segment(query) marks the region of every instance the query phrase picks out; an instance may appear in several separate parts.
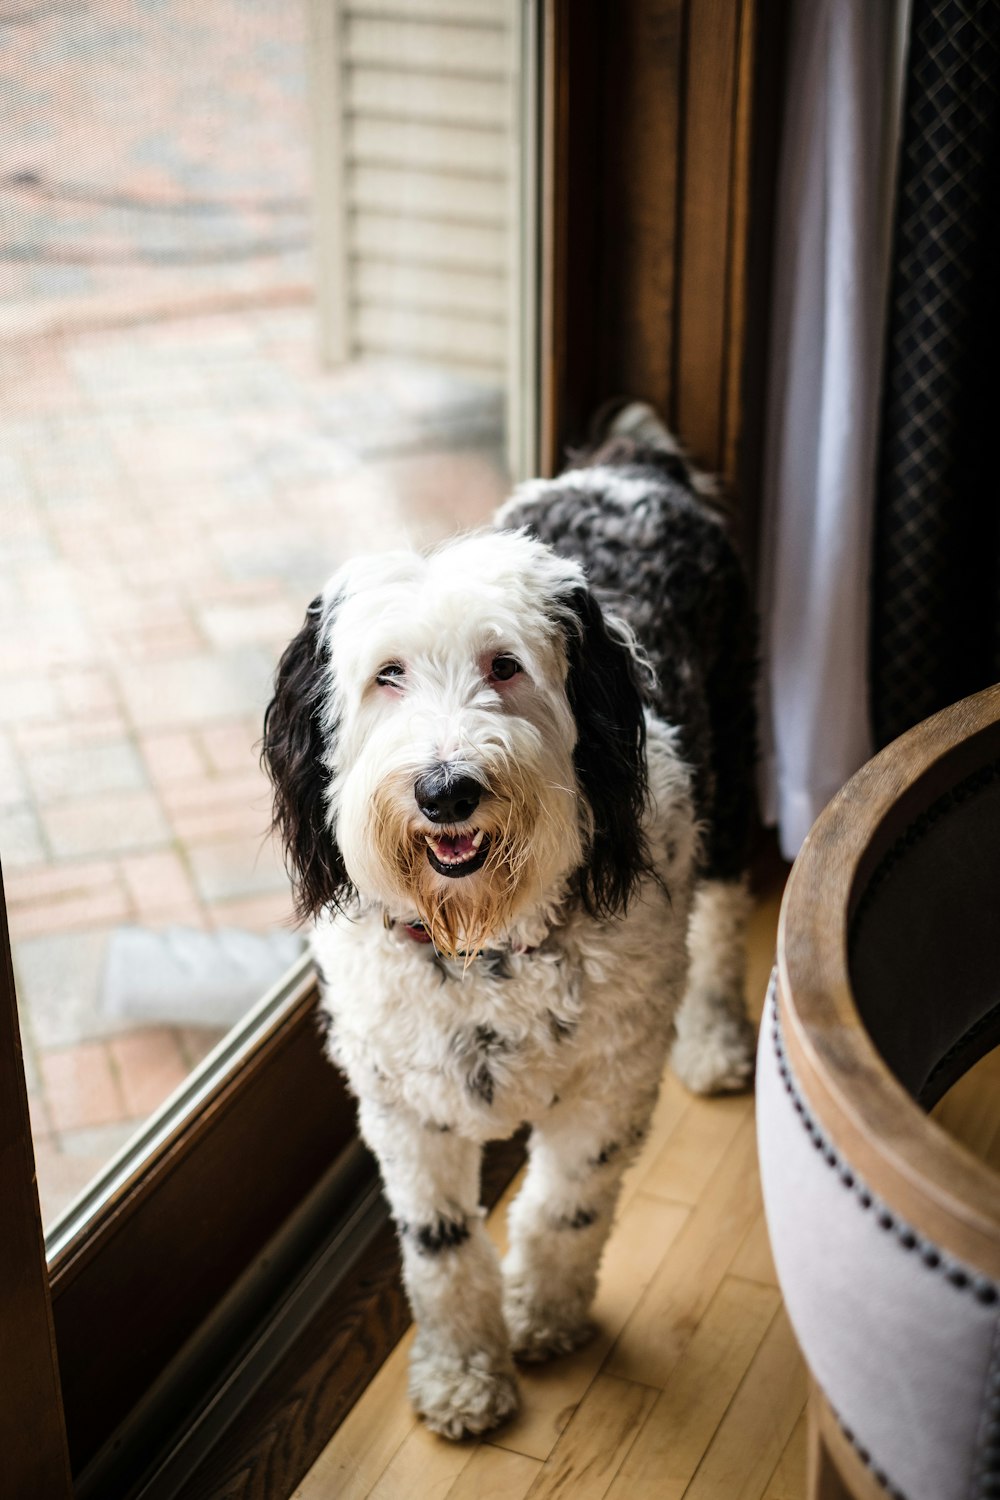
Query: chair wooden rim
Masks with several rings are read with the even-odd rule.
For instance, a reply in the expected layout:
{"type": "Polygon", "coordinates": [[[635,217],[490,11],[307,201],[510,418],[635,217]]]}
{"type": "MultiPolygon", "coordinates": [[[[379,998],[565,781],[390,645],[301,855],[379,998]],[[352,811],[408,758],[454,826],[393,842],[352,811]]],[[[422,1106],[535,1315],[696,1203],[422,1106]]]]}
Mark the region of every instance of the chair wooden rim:
{"type": "Polygon", "coordinates": [[[959,780],[1000,756],[1000,684],[952,706],[908,732],[867,763],[834,798],[814,826],[790,874],[779,921],[777,994],[784,1044],[795,1079],[822,1128],[874,1194],[945,1253],[1000,1281],[1000,1177],[936,1124],[893,1076],[867,1033],[855,1001],[848,966],[848,938],[853,913],[883,858],[918,817],[959,780]]]}

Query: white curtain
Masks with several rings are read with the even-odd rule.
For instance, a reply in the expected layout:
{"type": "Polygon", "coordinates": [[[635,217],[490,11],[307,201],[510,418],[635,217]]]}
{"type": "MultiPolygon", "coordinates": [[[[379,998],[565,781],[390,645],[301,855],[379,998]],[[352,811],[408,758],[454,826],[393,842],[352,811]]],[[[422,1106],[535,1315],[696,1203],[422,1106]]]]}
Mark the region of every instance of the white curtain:
{"type": "Polygon", "coordinates": [[[778,825],[783,854],[793,858],[815,818],[836,790],[871,753],[868,701],[869,570],[893,188],[908,0],[794,0],[778,191],[760,586],[762,630],[761,739],[762,804],[767,822],[778,825]]]}

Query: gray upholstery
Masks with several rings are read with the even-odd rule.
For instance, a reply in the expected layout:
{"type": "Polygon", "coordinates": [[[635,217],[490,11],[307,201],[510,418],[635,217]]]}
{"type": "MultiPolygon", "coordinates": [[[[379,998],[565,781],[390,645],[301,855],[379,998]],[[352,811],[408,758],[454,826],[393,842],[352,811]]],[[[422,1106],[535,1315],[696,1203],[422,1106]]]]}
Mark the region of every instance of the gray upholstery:
{"type": "Polygon", "coordinates": [[[1000,1391],[1000,1319],[995,1289],[971,1268],[935,1260],[934,1248],[918,1241],[894,1216],[891,1205],[874,1203],[847,1163],[835,1154],[812,1120],[775,1035],[773,984],[762,1023],[758,1060],[757,1093],[758,1138],[764,1200],[776,1266],[791,1321],[810,1368],[853,1441],[890,1492],[914,1500],[971,1500],[998,1492],[980,1486],[988,1421],[988,1383],[994,1376],[1000,1391]]]}

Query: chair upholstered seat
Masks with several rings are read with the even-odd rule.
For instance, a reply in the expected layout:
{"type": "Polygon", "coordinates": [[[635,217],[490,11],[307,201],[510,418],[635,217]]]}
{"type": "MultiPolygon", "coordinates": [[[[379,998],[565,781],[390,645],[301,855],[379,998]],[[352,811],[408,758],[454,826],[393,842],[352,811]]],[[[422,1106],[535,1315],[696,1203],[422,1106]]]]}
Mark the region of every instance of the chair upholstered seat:
{"type": "Polygon", "coordinates": [[[765,1010],[758,1053],[758,1136],[765,1207],[781,1289],[835,1442],[813,1468],[835,1468],[842,1493],[903,1495],[908,1500],[981,1500],[1000,1495],[1000,1179],[930,1120],[924,1111],[1000,1037],[1000,689],[992,689],[931,719],[884,751],[850,781],[819,820],[790,877],[782,912],[777,966],[765,1010]]]}

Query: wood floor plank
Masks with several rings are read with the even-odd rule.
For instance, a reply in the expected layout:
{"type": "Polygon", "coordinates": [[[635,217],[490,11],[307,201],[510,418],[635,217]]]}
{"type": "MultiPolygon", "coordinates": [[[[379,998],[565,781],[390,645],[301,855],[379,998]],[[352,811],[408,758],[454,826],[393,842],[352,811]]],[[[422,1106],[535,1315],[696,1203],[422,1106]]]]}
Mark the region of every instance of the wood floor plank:
{"type": "Polygon", "coordinates": [[[706,1312],[664,1390],[658,1398],[608,1493],[607,1500],[681,1500],[781,1304],[777,1290],[750,1282],[727,1278],[706,1312]]]}
{"type": "Polygon", "coordinates": [[[690,1211],[682,1205],[668,1204],[638,1192],[620,1215],[605,1254],[593,1315],[600,1331],[592,1343],[568,1357],[545,1366],[525,1367],[520,1373],[522,1408],[518,1416],[492,1439],[496,1444],[538,1459],[548,1458],[605,1360],[617,1336],[661,1262],[683,1228],[690,1211]]]}
{"type": "Polygon", "coordinates": [[[407,1364],[413,1333],[411,1329],[390,1356],[295,1491],[292,1500],[328,1500],[332,1496],[356,1498],[367,1496],[416,1424],[407,1396],[407,1364]]]}
{"type": "Polygon", "coordinates": [[[807,1489],[808,1436],[807,1413],[805,1409],[800,1415],[761,1500],[805,1500],[807,1489]]]}
{"type": "Polygon", "coordinates": [[[608,1372],[625,1379],[639,1379],[662,1389],[676,1367],[761,1206],[753,1119],[747,1116],[725,1158],[709,1182],[703,1194],[622,1331],[606,1364],[608,1372]]]}
{"type": "Polygon", "coordinates": [[[802,1412],[807,1392],[806,1371],[783,1307],[774,1318],[685,1495],[685,1500],[761,1500],[802,1412]]]}
{"type": "Polygon", "coordinates": [[[528,1494],[530,1500],[564,1500],[571,1495],[574,1500],[602,1500],[656,1398],[656,1392],[650,1388],[601,1374],[597,1377],[577,1409],[549,1459],[543,1466],[528,1494]]]}
{"type": "Polygon", "coordinates": [[[654,1156],[642,1178],[642,1190],[673,1201],[691,1204],[697,1203],[740,1128],[751,1112],[753,1101],[747,1095],[728,1098],[692,1098],[662,1147],[654,1156]]]}
{"type": "Polygon", "coordinates": [[[625,1174],[620,1198],[619,1211],[623,1210],[637,1192],[644,1190],[645,1177],[692,1101],[692,1097],[668,1067],[661,1082],[660,1091],[643,1150],[625,1174]]]}
{"type": "Polygon", "coordinates": [[[447,1494],[447,1500],[523,1500],[541,1469],[540,1461],[484,1443],[474,1451],[469,1461],[447,1494]]]}
{"type": "MultiPolygon", "coordinates": [[[[375,1485],[369,1492],[372,1500],[445,1500],[456,1481],[471,1460],[473,1449],[470,1443],[455,1443],[432,1434],[421,1422],[414,1425],[375,1485]]],[[[344,1500],[342,1491],[337,1500],[344,1500]]]]}
{"type": "MultiPolygon", "coordinates": [[[[680,1492],[664,1487],[687,1469],[694,1473],[684,1500],[804,1500],[800,1484],[804,1426],[795,1420],[794,1351],[773,1321],[754,1347],[755,1332],[778,1300],[760,1207],[748,1100],[694,1100],[668,1070],[643,1153],[626,1176],[616,1226],[605,1257],[595,1312],[601,1331],[595,1343],[568,1359],[522,1372],[523,1413],[485,1443],[453,1445],[433,1437],[414,1419],[406,1393],[410,1333],[390,1358],[298,1489],[292,1500],[517,1500],[530,1493],[532,1500],[660,1500],[680,1492]],[[772,1380],[781,1411],[776,1432],[767,1415],[766,1381],[772,1380]],[[756,1490],[731,1481],[730,1464],[751,1469],[756,1490]]],[[[772,961],[779,892],[766,894],[751,921],[747,985],[751,1014],[759,1014],[772,961]]],[[[501,1254],[506,1247],[506,1209],[520,1185],[516,1179],[486,1225],[501,1254]]],[[[990,1134],[979,1103],[962,1107],[983,1140],[990,1134]]]]}
{"type": "Polygon", "coordinates": [[[777,1275],[773,1260],[765,1216],[762,1208],[755,1218],[731,1265],[731,1274],[773,1286],[778,1286],[777,1275]]]}

